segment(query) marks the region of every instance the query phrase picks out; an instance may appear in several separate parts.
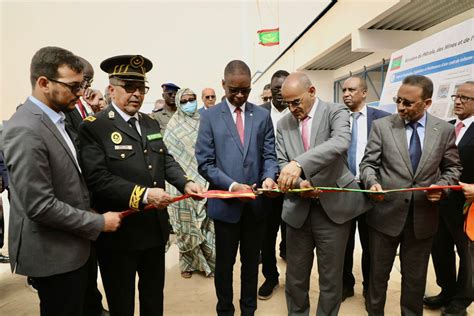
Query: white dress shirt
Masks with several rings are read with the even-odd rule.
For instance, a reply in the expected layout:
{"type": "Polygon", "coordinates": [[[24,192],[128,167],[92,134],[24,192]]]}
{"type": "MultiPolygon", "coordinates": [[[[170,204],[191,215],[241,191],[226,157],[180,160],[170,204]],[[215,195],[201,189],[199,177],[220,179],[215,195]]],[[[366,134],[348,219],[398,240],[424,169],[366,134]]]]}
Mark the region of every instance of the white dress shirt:
{"type": "MultiPolygon", "coordinates": [[[[226,99],[227,104],[231,113],[234,123],[236,123],[237,114],[235,111],[235,110],[237,107],[233,105],[226,99]]],[[[245,117],[246,103],[245,103],[240,107],[242,111],[241,114],[243,126],[244,130],[245,130],[245,117]]]]}
{"type": "Polygon", "coordinates": [[[280,112],[273,104],[273,102],[271,102],[271,107],[270,111],[271,119],[273,124],[274,130],[275,135],[276,135],[277,125],[278,121],[284,116],[289,113],[290,113],[289,108],[285,108],[284,110],[280,112]]]}
{"type": "MultiPolygon", "coordinates": [[[[360,112],[361,114],[357,121],[357,138],[356,161],[356,173],[355,180],[359,181],[360,172],[359,170],[359,166],[364,154],[367,143],[367,138],[368,138],[367,134],[368,124],[367,107],[365,104],[360,112]]],[[[350,127],[352,132],[353,118],[351,114],[350,119],[350,127]]]]}

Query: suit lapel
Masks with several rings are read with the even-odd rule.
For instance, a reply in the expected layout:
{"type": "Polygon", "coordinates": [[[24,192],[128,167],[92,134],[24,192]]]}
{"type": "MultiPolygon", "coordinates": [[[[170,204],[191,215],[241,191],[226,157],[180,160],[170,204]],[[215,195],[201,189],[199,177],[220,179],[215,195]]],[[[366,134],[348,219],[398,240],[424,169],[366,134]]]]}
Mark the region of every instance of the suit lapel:
{"type": "Polygon", "coordinates": [[[474,123],[471,123],[469,128],[466,131],[462,137],[459,143],[458,142],[458,147],[466,145],[471,142],[471,141],[474,137],[474,123]]]}
{"type": "Polygon", "coordinates": [[[398,115],[397,116],[393,116],[393,120],[391,132],[395,143],[399,151],[401,156],[412,176],[413,176],[413,172],[408,150],[408,144],[406,138],[406,130],[404,122],[398,115]]]}
{"type": "Polygon", "coordinates": [[[299,121],[292,115],[290,119],[289,120],[289,129],[290,143],[294,145],[296,150],[296,155],[294,156],[297,156],[305,152],[304,150],[304,146],[302,140],[301,134],[299,128],[299,121]]]}
{"type": "MultiPolygon", "coordinates": [[[[315,111],[312,121],[310,140],[310,148],[314,148],[318,134],[318,130],[321,125],[322,119],[323,117],[327,117],[326,110],[327,112],[327,107],[326,103],[325,103],[320,100],[319,99],[318,105],[315,111]]],[[[300,136],[300,141],[302,145],[302,140],[300,136]]]]}
{"type": "Polygon", "coordinates": [[[242,154],[244,153],[244,149],[239,137],[236,126],[233,119],[232,114],[226,102],[222,102],[222,108],[221,115],[224,122],[232,136],[233,139],[242,154]]]}
{"type": "Polygon", "coordinates": [[[249,145],[251,138],[252,131],[254,119],[253,118],[253,109],[254,111],[253,105],[247,102],[245,107],[245,111],[244,134],[244,152],[243,156],[245,160],[245,158],[247,154],[248,153],[249,145]]]}
{"type": "Polygon", "coordinates": [[[421,158],[415,174],[415,177],[420,173],[424,166],[424,165],[428,160],[434,147],[434,144],[438,142],[439,130],[437,126],[439,123],[433,120],[430,114],[427,113],[427,117],[425,129],[424,139],[421,158]]]}
{"type": "MultiPolygon", "coordinates": [[[[80,173],[80,169],[77,162],[76,158],[70,149],[62,135],[59,131],[57,126],[53,123],[46,113],[45,113],[37,106],[30,101],[28,99],[23,106],[27,107],[34,115],[39,115],[42,122],[46,127],[54,136],[59,142],[67,153],[69,157],[73,162],[77,169],[80,173]]],[[[73,144],[74,146],[74,140],[70,137],[73,144]]]]}
{"type": "MultiPolygon", "coordinates": [[[[113,123],[115,127],[132,138],[140,142],[142,142],[142,140],[127,122],[120,115],[114,108],[111,104],[107,110],[108,112],[112,111],[114,112],[113,119],[113,123]]],[[[142,131],[142,135],[144,134],[142,131]]]]}

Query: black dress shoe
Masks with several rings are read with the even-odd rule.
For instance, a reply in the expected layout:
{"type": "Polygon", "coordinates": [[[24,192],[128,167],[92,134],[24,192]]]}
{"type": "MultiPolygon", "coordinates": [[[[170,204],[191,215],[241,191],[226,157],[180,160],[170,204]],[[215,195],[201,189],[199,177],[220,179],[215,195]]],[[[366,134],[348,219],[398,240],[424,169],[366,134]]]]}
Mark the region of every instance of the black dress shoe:
{"type": "Polygon", "coordinates": [[[435,296],[428,296],[430,297],[425,296],[423,299],[423,303],[427,308],[432,309],[439,309],[444,306],[446,306],[450,303],[451,299],[451,297],[446,296],[446,295],[441,292],[441,293],[435,296]]]}
{"type": "Polygon", "coordinates": [[[266,300],[270,299],[273,295],[276,288],[278,288],[279,285],[278,280],[274,281],[272,281],[266,280],[259,289],[258,292],[258,298],[261,300],[266,300]]]}
{"type": "Polygon", "coordinates": [[[9,257],[4,255],[0,254],[0,263],[10,263],[10,261],[9,257]]]}
{"type": "Polygon", "coordinates": [[[346,298],[354,296],[354,290],[351,286],[351,288],[343,288],[342,298],[342,302],[343,302],[347,299],[346,298]]]}
{"type": "Polygon", "coordinates": [[[454,305],[455,304],[451,304],[446,307],[447,308],[442,308],[442,315],[445,316],[463,316],[467,315],[467,313],[466,308],[454,305]]]}

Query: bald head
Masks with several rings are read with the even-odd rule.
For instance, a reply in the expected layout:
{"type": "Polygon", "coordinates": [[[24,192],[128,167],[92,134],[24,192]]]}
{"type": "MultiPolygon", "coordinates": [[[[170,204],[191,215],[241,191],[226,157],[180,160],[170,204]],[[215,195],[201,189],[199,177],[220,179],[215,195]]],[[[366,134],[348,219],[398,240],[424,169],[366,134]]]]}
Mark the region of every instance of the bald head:
{"type": "Polygon", "coordinates": [[[210,88],[204,88],[202,91],[202,99],[203,103],[206,108],[209,108],[215,105],[216,101],[216,95],[214,89],[210,88]]]}
{"type": "Polygon", "coordinates": [[[287,104],[291,112],[297,119],[301,120],[305,118],[310,112],[315,101],[316,95],[316,89],[312,84],[308,76],[301,72],[294,72],[289,75],[285,80],[282,86],[281,92],[283,100],[282,104],[287,104]]]}

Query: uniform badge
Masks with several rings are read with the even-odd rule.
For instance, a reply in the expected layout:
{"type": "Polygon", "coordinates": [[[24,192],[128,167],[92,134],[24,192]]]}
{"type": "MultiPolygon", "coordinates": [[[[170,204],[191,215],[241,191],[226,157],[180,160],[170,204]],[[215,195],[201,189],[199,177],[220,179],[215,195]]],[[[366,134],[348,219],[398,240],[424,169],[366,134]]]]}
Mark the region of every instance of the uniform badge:
{"type": "Polygon", "coordinates": [[[109,119],[114,119],[115,115],[115,113],[113,111],[109,111],[108,114],[109,119]]]}
{"type": "Polygon", "coordinates": [[[93,116],[87,116],[87,117],[83,119],[86,121],[93,122],[97,119],[93,116]]]}
{"type": "Polygon", "coordinates": [[[114,144],[120,144],[122,142],[122,138],[121,134],[117,132],[113,132],[111,135],[111,139],[114,144]]]}
{"type": "Polygon", "coordinates": [[[154,133],[156,134],[151,134],[146,136],[149,141],[158,140],[156,139],[161,139],[162,137],[161,133],[154,133]]]}

